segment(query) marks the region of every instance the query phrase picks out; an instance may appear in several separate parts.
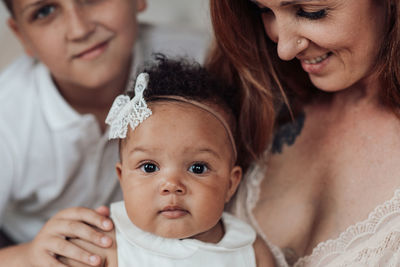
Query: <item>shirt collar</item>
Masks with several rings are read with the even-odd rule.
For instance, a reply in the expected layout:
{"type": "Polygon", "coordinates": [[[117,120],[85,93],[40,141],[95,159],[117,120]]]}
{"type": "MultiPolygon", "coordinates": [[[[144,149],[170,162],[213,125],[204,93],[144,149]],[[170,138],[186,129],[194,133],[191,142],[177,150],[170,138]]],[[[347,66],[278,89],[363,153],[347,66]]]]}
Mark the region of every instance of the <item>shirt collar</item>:
{"type": "Polygon", "coordinates": [[[49,125],[52,130],[57,130],[69,127],[74,124],[80,121],[80,119],[83,117],[69,105],[61,95],[55,85],[52,79],[49,71],[46,66],[39,62],[35,69],[35,75],[37,78],[37,86],[39,89],[39,96],[43,105],[43,109],[45,117],[49,125]]]}

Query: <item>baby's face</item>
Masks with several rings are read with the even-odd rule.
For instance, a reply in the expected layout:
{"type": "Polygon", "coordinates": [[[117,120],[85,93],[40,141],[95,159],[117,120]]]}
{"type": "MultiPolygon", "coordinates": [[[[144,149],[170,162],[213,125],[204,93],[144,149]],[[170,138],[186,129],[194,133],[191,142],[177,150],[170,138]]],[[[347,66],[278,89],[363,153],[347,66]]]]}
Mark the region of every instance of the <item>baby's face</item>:
{"type": "Polygon", "coordinates": [[[150,103],[153,114],[142,123],[133,131],[129,129],[128,137],[124,141],[121,152],[122,163],[117,164],[117,170],[122,188],[127,212],[129,217],[134,224],[144,230],[168,238],[185,238],[192,237],[207,241],[207,234],[211,235],[219,220],[224,208],[224,204],[229,200],[235,191],[241,179],[241,168],[233,165],[232,146],[224,127],[212,114],[188,103],[174,102],[160,102],[150,103]]]}

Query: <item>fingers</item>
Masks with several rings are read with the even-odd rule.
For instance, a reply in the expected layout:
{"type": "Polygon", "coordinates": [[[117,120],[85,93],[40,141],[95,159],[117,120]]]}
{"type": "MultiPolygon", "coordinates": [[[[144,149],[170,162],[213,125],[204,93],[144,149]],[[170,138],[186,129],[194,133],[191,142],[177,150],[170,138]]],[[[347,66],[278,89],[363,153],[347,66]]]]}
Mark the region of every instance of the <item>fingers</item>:
{"type": "Polygon", "coordinates": [[[59,261],[54,257],[49,254],[43,254],[40,258],[40,260],[35,262],[36,263],[30,262],[33,263],[32,266],[45,266],[64,267],[69,266],[59,261]]]}
{"type": "Polygon", "coordinates": [[[73,267],[86,267],[91,266],[74,260],[63,257],[59,257],[59,261],[66,265],[66,266],[73,267]]]}
{"type": "MultiPolygon", "coordinates": [[[[52,248],[51,254],[57,254],[59,259],[63,258],[65,262],[66,259],[71,260],[75,262],[79,262],[87,266],[98,266],[101,262],[101,257],[97,255],[92,254],[86,251],[73,243],[63,239],[56,237],[47,240],[48,244],[52,244],[51,248],[52,248]]],[[[62,262],[64,261],[59,261],[62,262]]]]}
{"type": "Polygon", "coordinates": [[[73,207],[75,208],[70,208],[62,211],[55,215],[54,218],[59,218],[69,220],[81,221],[98,228],[104,231],[109,231],[113,229],[113,224],[111,220],[107,215],[103,215],[102,213],[109,213],[108,208],[104,207],[99,207],[101,213],[91,209],[80,207],[73,207]]]}
{"type": "Polygon", "coordinates": [[[112,239],[104,234],[98,231],[89,225],[83,223],[78,221],[69,221],[63,220],[58,223],[64,224],[66,226],[58,225],[64,229],[63,235],[64,235],[70,238],[78,238],[89,242],[102,247],[108,247],[112,245],[112,239]]]}
{"type": "Polygon", "coordinates": [[[96,211],[98,213],[103,216],[109,217],[110,215],[110,211],[108,207],[104,206],[101,206],[97,208],[96,211]]]}
{"type": "Polygon", "coordinates": [[[107,248],[111,246],[113,242],[111,238],[104,233],[87,224],[80,221],[70,220],[57,218],[59,219],[51,219],[45,226],[41,232],[41,236],[46,239],[56,237],[63,241],[67,238],[76,238],[84,240],[97,246],[107,248]]]}
{"type": "Polygon", "coordinates": [[[40,266],[64,267],[69,266],[59,261],[54,257],[48,254],[44,254],[42,258],[41,257],[41,262],[44,262],[40,266]]]}
{"type": "Polygon", "coordinates": [[[81,264],[91,266],[98,266],[102,260],[98,253],[102,252],[103,248],[107,248],[111,246],[113,242],[111,232],[105,233],[101,231],[108,231],[113,229],[112,221],[106,216],[109,211],[104,207],[100,207],[101,214],[94,210],[86,208],[69,208],[58,213],[49,220],[40,231],[33,241],[27,245],[28,256],[33,265],[38,266],[67,266],[56,259],[55,254],[81,264]],[[76,238],[92,245],[82,247],[72,241],[76,238]],[[66,239],[73,238],[70,240],[66,239]]]}

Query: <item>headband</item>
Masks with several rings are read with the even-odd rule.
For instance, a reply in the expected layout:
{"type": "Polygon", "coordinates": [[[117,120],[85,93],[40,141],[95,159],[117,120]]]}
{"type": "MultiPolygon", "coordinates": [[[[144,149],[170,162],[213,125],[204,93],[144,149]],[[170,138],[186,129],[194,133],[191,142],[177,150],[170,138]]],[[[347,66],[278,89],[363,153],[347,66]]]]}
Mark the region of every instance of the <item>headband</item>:
{"type": "MultiPolygon", "coordinates": [[[[136,127],[152,114],[152,112],[148,107],[143,95],[144,90],[146,89],[149,81],[149,75],[146,73],[142,73],[137,76],[135,87],[135,96],[131,100],[130,97],[126,95],[119,95],[114,101],[105,122],[110,126],[109,139],[126,138],[129,125],[133,131],[136,127]]],[[[190,104],[199,108],[213,115],[223,126],[227,134],[231,144],[235,161],[237,158],[237,151],[234,138],[229,126],[225,119],[217,112],[209,106],[201,103],[197,101],[188,99],[181,96],[169,95],[164,96],[152,96],[153,101],[158,100],[172,100],[190,104]]]]}

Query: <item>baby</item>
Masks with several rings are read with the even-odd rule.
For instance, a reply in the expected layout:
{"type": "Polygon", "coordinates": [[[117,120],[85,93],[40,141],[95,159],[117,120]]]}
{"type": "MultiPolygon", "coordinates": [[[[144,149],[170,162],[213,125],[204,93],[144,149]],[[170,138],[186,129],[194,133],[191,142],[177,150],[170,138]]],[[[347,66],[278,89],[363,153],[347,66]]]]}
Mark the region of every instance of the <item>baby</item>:
{"type": "Polygon", "coordinates": [[[158,64],[147,69],[137,77],[134,97],[120,96],[115,100],[106,121],[110,126],[110,139],[120,138],[120,161],[116,166],[125,201],[111,204],[111,217],[115,223],[116,247],[103,253],[109,266],[247,266],[273,266],[273,262],[267,247],[250,226],[229,214],[224,212],[224,207],[236,191],[242,176],[242,169],[237,163],[236,131],[235,127],[237,92],[232,88],[228,88],[217,81],[200,66],[183,61],[170,61],[159,55],[158,64]]]}

